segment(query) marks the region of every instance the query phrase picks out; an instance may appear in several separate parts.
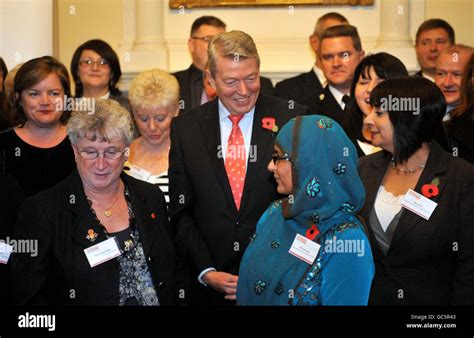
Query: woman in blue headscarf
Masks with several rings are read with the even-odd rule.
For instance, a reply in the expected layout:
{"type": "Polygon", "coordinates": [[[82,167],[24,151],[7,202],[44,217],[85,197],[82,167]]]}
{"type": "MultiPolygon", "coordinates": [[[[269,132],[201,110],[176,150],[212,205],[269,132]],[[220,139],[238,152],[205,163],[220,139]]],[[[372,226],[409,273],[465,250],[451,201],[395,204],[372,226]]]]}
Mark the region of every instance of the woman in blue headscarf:
{"type": "Polygon", "coordinates": [[[312,115],[298,117],[290,121],[282,128],[275,141],[275,153],[267,168],[273,172],[278,185],[277,191],[289,197],[274,202],[262,216],[257,225],[256,232],[244,254],[240,267],[237,294],[237,305],[366,305],[374,272],[374,265],[369,243],[363,227],[355,215],[362,206],[365,198],[364,188],[357,172],[357,153],[352,143],[338,124],[331,119],[323,116],[312,115]]]}

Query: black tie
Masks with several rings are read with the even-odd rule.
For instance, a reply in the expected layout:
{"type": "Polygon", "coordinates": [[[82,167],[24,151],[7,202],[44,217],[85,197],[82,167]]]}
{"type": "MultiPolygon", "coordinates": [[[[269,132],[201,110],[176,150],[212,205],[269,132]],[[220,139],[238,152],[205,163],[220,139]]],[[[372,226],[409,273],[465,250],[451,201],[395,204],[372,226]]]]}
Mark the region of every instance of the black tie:
{"type": "Polygon", "coordinates": [[[348,105],[350,100],[350,97],[347,95],[343,95],[342,99],[342,103],[343,101],[345,105],[344,107],[344,111],[346,111],[348,109],[348,105]]]}

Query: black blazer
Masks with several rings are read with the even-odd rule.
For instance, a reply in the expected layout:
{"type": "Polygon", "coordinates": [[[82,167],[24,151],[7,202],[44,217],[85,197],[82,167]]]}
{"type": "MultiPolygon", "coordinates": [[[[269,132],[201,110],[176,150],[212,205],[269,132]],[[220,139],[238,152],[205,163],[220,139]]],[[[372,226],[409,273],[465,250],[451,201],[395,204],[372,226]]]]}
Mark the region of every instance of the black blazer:
{"type": "Polygon", "coordinates": [[[343,110],[330,91],[328,84],[322,91],[303,101],[302,104],[308,106],[311,114],[322,115],[328,116],[333,119],[337,122],[342,126],[344,126],[345,115],[343,110]]]}
{"type": "MultiPolygon", "coordinates": [[[[45,305],[49,304],[66,305],[119,305],[119,263],[115,258],[91,269],[83,250],[106,239],[104,232],[97,223],[89,207],[78,172],[74,171],[69,177],[52,188],[44,191],[26,200],[21,208],[15,228],[15,238],[34,239],[38,241],[37,257],[30,257],[30,254],[12,254],[13,304],[18,305],[45,305]],[[93,229],[98,236],[94,243],[86,239],[89,229],[93,229]]],[[[156,186],[135,179],[123,173],[121,178],[128,187],[140,237],[157,294],[161,305],[172,305],[179,296],[177,291],[175,250],[170,233],[168,218],[163,194],[156,186]]]]}
{"type": "Polygon", "coordinates": [[[414,190],[420,194],[423,184],[430,184],[434,178],[439,178],[439,195],[430,199],[438,204],[428,221],[407,210],[403,210],[386,256],[382,252],[375,238],[369,218],[378,190],[390,161],[391,155],[382,151],[359,159],[359,171],[366,190],[366,200],[361,214],[368,224],[369,234],[376,269],[368,304],[379,305],[447,305],[451,304],[462,305],[474,305],[474,166],[461,159],[453,157],[441,149],[433,140],[427,164],[414,190]]]}
{"type": "Polygon", "coordinates": [[[446,150],[452,154],[457,149],[458,156],[466,160],[472,164],[474,164],[474,106],[472,106],[460,116],[451,119],[443,123],[445,134],[447,139],[446,150]]]}
{"type": "MultiPolygon", "coordinates": [[[[14,177],[8,174],[0,172],[0,239],[5,241],[13,236],[13,230],[19,208],[24,198],[24,195],[21,186],[19,185],[14,177]]],[[[8,264],[0,264],[0,304],[7,304],[10,293],[10,266],[11,260],[9,260],[8,264]]],[[[0,159],[0,169],[2,165],[2,161],[0,159]]]]}
{"type": "Polygon", "coordinates": [[[289,119],[306,113],[305,108],[297,104],[293,109],[288,109],[287,101],[272,97],[260,95],[256,103],[251,142],[251,146],[256,152],[256,161],[249,160],[240,210],[235,206],[222,157],[218,154],[221,143],[218,107],[218,99],[207,103],[195,109],[190,113],[173,119],[171,127],[171,146],[169,158],[170,200],[170,213],[178,245],[186,249],[193,273],[193,282],[197,279],[199,273],[206,268],[213,267],[220,271],[238,275],[240,261],[251,236],[255,231],[257,221],[272,201],[279,199],[273,175],[266,169],[273,153],[274,137],[271,132],[263,128],[261,122],[264,117],[274,117],[280,129],[289,119]]]}
{"type": "Polygon", "coordinates": [[[275,89],[275,95],[284,99],[290,99],[298,103],[303,104],[306,99],[308,99],[321,91],[322,91],[323,87],[315,73],[312,68],[309,72],[300,74],[294,77],[283,80],[276,84],[275,89]]]}
{"type": "MultiPolygon", "coordinates": [[[[180,114],[182,114],[201,105],[201,99],[203,88],[203,76],[201,71],[192,64],[191,64],[189,68],[185,70],[173,73],[178,81],[180,89],[180,114]]],[[[260,77],[261,88],[260,92],[266,95],[273,95],[274,88],[270,79],[265,77],[260,77]]]]}

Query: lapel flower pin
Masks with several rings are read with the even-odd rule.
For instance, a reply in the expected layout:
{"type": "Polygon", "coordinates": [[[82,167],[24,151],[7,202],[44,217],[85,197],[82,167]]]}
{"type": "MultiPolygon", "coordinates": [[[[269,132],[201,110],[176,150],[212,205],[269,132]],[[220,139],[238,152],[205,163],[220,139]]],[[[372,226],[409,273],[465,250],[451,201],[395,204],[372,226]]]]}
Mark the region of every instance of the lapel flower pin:
{"type": "Polygon", "coordinates": [[[273,117],[265,117],[263,118],[262,119],[262,127],[273,132],[278,132],[279,128],[276,124],[276,119],[273,117]]]}
{"type": "Polygon", "coordinates": [[[421,191],[424,196],[428,198],[432,197],[436,197],[439,193],[438,184],[439,186],[439,178],[434,178],[430,184],[424,184],[421,189],[421,191]]]}
{"type": "Polygon", "coordinates": [[[94,242],[98,236],[98,235],[93,229],[89,229],[86,238],[87,239],[92,242],[94,242]]]}
{"type": "Polygon", "coordinates": [[[153,219],[156,219],[156,215],[157,214],[153,213],[149,216],[153,219]]]}
{"type": "Polygon", "coordinates": [[[325,97],[325,94],[323,93],[322,92],[319,96],[320,101],[323,101],[325,97]]]}

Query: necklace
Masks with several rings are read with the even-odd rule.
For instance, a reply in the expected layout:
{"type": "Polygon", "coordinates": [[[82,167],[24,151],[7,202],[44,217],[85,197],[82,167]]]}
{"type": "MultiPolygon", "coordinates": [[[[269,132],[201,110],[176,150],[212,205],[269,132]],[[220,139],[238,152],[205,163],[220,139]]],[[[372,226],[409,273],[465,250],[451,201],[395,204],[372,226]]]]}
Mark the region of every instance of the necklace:
{"type": "Polygon", "coordinates": [[[88,196],[87,197],[89,200],[98,205],[104,209],[104,215],[107,217],[111,217],[112,215],[112,210],[111,210],[117,201],[119,196],[120,196],[120,187],[119,190],[116,195],[112,203],[108,208],[104,208],[104,206],[103,204],[88,196]]]}
{"type": "Polygon", "coordinates": [[[392,169],[397,170],[397,174],[412,174],[416,172],[425,168],[426,164],[427,163],[423,163],[419,165],[416,169],[402,169],[398,168],[395,162],[394,157],[392,157],[390,161],[390,165],[392,169]]]}

